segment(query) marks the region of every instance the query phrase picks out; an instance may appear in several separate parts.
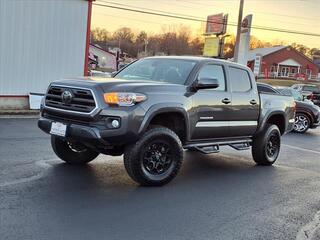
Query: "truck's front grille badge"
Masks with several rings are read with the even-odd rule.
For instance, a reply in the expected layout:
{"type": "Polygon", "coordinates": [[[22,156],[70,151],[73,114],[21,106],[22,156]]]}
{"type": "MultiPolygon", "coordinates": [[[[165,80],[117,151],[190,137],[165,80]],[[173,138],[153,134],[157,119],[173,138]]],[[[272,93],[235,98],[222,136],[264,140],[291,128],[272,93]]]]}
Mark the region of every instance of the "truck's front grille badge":
{"type": "Polygon", "coordinates": [[[51,86],[46,95],[45,102],[45,106],[59,109],[78,112],[89,113],[95,109],[96,105],[94,97],[91,91],[87,89],[83,89],[73,88],[58,86],[51,86]]]}

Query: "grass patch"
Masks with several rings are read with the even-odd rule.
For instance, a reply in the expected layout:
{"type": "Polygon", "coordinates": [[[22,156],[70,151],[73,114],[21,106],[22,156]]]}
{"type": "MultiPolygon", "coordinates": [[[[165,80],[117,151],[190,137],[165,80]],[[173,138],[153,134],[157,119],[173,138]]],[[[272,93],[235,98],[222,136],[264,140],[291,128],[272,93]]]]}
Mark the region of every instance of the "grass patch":
{"type": "Polygon", "coordinates": [[[269,84],[273,86],[285,86],[289,87],[295,84],[311,84],[320,86],[320,82],[306,81],[291,80],[283,79],[258,79],[258,82],[269,84]]]}

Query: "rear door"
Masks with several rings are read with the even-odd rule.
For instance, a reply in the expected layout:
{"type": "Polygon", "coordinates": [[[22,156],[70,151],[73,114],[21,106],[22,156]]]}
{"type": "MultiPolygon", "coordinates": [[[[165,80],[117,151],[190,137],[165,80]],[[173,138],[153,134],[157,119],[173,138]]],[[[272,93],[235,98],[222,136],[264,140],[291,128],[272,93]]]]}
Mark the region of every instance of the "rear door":
{"type": "Polygon", "coordinates": [[[250,136],[254,134],[257,128],[260,108],[258,103],[260,102],[258,93],[256,88],[251,81],[251,77],[249,72],[245,69],[232,66],[229,66],[228,70],[228,74],[231,91],[232,98],[232,102],[230,110],[230,131],[233,136],[250,136]]]}
{"type": "Polygon", "coordinates": [[[193,104],[195,112],[196,121],[194,121],[194,125],[191,130],[191,136],[192,140],[208,139],[212,139],[216,138],[225,137],[229,134],[229,128],[228,124],[229,120],[229,113],[231,105],[231,94],[228,90],[226,80],[226,76],[225,67],[222,65],[212,63],[208,63],[203,66],[199,71],[197,78],[213,78],[219,80],[219,87],[215,89],[198,90],[193,96],[193,104]]]}

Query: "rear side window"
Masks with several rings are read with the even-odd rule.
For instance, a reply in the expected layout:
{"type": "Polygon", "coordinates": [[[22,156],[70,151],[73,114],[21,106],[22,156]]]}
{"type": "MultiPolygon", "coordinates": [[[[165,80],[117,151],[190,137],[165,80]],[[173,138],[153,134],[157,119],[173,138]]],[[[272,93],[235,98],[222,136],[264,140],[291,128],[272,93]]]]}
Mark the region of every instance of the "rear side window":
{"type": "Polygon", "coordinates": [[[230,76],[230,80],[231,88],[233,92],[246,92],[250,90],[251,88],[251,82],[249,77],[249,73],[245,70],[237,68],[231,67],[229,68],[230,76]]]}
{"type": "Polygon", "coordinates": [[[217,65],[209,64],[202,67],[199,72],[198,78],[208,78],[217,79],[219,83],[219,87],[211,90],[216,90],[225,91],[226,87],[225,86],[225,77],[223,68],[221,65],[217,65]]]}

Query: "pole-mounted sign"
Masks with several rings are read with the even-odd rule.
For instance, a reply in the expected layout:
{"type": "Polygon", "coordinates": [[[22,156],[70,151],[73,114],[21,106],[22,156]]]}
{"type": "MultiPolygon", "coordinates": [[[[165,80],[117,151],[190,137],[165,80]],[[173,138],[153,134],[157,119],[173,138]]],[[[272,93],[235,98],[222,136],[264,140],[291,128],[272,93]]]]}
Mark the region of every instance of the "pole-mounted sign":
{"type": "Polygon", "coordinates": [[[222,57],[223,53],[224,52],[220,49],[224,47],[223,41],[224,43],[224,37],[219,37],[226,33],[227,29],[228,16],[227,14],[219,13],[220,14],[209,15],[207,18],[205,36],[205,43],[204,48],[203,55],[209,57],[222,57]]]}

